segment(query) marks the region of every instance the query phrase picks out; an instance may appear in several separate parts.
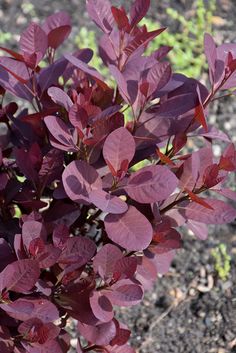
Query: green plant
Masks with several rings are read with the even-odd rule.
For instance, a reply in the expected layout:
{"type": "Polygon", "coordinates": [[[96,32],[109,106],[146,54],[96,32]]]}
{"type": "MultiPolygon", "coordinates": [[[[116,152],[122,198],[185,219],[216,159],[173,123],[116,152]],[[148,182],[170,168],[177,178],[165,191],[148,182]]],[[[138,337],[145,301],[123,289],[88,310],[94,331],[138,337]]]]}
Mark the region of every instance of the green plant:
{"type": "Polygon", "coordinates": [[[214,249],[213,249],[211,253],[215,261],[215,270],[217,273],[220,279],[221,279],[224,281],[226,281],[229,276],[231,268],[231,257],[228,253],[226,244],[222,243],[221,243],[214,249]]]}
{"type": "Polygon", "coordinates": [[[0,45],[6,44],[5,43],[10,41],[12,38],[12,34],[9,32],[5,32],[1,30],[0,31],[0,45]]]}

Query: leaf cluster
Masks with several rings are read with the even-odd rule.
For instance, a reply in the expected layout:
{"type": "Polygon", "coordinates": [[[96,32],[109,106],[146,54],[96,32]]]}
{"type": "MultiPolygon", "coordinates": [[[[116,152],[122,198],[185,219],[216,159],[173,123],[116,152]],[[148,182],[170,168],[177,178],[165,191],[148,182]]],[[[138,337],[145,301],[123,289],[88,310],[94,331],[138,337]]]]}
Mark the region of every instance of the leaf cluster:
{"type": "Polygon", "coordinates": [[[149,31],[145,25],[138,25],[149,9],[149,0],[136,0],[127,14],[123,8],[112,7],[108,0],[87,0],[87,9],[91,18],[103,32],[99,45],[100,56],[116,83],[115,88],[109,86],[102,74],[88,64],[94,54],[89,47],[57,57],[57,49],[68,37],[71,31],[70,18],[65,12],[58,12],[48,17],[43,24],[31,23],[21,35],[18,52],[2,47],[7,55],[0,57],[0,80],[2,100],[0,115],[1,138],[0,143],[0,344],[2,353],[45,353],[49,352],[64,353],[69,351],[70,338],[65,329],[69,316],[77,320],[78,337],[77,352],[133,353],[133,349],[127,344],[130,334],[129,329],[116,319],[115,306],[133,306],[141,301],[145,290],[150,289],[158,274],[166,274],[177,249],[181,247],[180,227],[187,227],[200,239],[207,239],[207,224],[221,224],[233,221],[236,216],[236,210],[221,198],[236,199],[236,193],[226,187],[228,174],[236,170],[236,151],[228,136],[207,123],[208,106],[221,90],[227,90],[236,86],[236,44],[223,44],[217,48],[212,37],[206,33],[204,43],[210,78],[209,88],[194,79],[173,72],[165,56],[172,48],[163,46],[146,56],[145,51],[150,42],[166,29],[162,28],[149,31]],[[187,155],[184,151],[189,140],[200,138],[205,146],[187,155]],[[220,157],[216,160],[211,149],[214,139],[224,140],[225,148],[220,157]],[[14,96],[10,103],[4,104],[5,92],[14,96]],[[47,61],[46,67],[41,66],[42,60],[47,61]]]}

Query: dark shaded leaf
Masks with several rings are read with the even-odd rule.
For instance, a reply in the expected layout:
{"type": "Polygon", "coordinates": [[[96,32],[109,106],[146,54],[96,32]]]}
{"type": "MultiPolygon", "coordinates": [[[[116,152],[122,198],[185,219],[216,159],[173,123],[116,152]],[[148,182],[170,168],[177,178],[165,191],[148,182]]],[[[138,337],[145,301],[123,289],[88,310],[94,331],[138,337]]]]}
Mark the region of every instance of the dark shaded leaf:
{"type": "Polygon", "coordinates": [[[146,14],[150,6],[150,0],[135,0],[135,1],[132,6],[130,12],[130,18],[131,24],[130,22],[131,27],[133,27],[137,25],[142,19],[146,14]]]}
{"type": "Polygon", "coordinates": [[[64,187],[67,194],[71,200],[78,202],[82,201],[82,202],[86,203],[90,202],[89,194],[92,190],[101,189],[102,187],[102,182],[96,169],[84,161],[73,161],[66,167],[63,173],[62,178],[64,187]]]}
{"type": "Polygon", "coordinates": [[[81,237],[76,237],[67,239],[65,246],[58,261],[61,264],[65,265],[72,264],[76,264],[77,268],[81,267],[82,266],[88,262],[94,255],[96,250],[96,244],[90,239],[81,237]]]}
{"type": "Polygon", "coordinates": [[[71,23],[69,15],[65,12],[64,11],[60,11],[48,17],[47,18],[43,25],[44,30],[47,35],[48,42],[48,46],[54,49],[57,49],[68,37],[71,31],[71,23]]]}

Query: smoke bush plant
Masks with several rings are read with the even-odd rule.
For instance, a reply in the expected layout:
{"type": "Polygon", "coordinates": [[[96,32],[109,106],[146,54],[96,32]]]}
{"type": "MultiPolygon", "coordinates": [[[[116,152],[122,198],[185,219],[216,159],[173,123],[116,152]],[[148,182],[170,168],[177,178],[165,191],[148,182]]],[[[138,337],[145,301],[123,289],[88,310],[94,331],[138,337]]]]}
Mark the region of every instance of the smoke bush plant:
{"type": "Polygon", "coordinates": [[[195,79],[174,73],[165,58],[171,47],[162,46],[147,57],[143,54],[149,43],[165,29],[163,28],[149,32],[145,25],[138,25],[148,10],[149,0],[135,0],[128,17],[123,8],[112,7],[108,0],[87,0],[88,14],[103,32],[99,46],[100,56],[116,82],[115,88],[109,87],[99,72],[88,65],[93,53],[88,47],[56,59],[56,50],[67,38],[71,30],[70,19],[66,13],[60,12],[48,17],[42,25],[31,23],[21,36],[19,53],[2,47],[6,54],[0,58],[0,81],[2,98],[7,91],[20,100],[19,104],[12,102],[1,107],[0,200],[1,231],[0,248],[0,353],[42,353],[51,352],[60,353],[69,351],[69,334],[64,330],[69,317],[76,318],[79,337],[76,352],[130,353],[135,351],[127,344],[131,331],[115,318],[114,306],[130,306],[141,302],[145,289],[150,289],[157,276],[166,272],[177,249],[181,247],[179,227],[185,226],[201,239],[207,238],[207,225],[227,223],[235,220],[236,212],[228,203],[214,197],[218,194],[235,201],[236,194],[225,186],[228,174],[236,170],[236,152],[227,135],[208,125],[206,118],[209,104],[220,92],[236,86],[236,44],[223,44],[217,48],[210,34],[205,34],[205,52],[209,67],[209,89],[195,79]],[[205,145],[194,153],[184,154],[183,149],[188,140],[201,138],[205,145]],[[225,149],[218,161],[214,158],[211,146],[215,138],[225,141],[225,149]],[[145,160],[149,163],[135,171],[132,167],[145,160]],[[34,113],[23,106],[22,99],[32,105],[34,113]],[[40,68],[40,61],[45,58],[49,62],[47,68],[40,68]],[[125,109],[130,113],[123,118],[125,109]]]}

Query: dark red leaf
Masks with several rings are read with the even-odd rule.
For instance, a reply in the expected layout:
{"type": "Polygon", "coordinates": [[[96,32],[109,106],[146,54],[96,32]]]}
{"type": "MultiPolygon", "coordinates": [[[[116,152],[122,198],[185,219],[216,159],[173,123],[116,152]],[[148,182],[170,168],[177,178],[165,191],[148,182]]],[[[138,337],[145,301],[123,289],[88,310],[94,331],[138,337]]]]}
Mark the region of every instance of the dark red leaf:
{"type": "Polygon", "coordinates": [[[69,35],[71,31],[71,23],[69,15],[65,12],[64,11],[60,11],[48,17],[47,18],[43,25],[43,29],[47,35],[48,42],[48,46],[54,49],[56,49],[66,40],[69,35]]]}
{"type": "Polygon", "coordinates": [[[135,1],[132,6],[130,12],[131,27],[133,28],[134,27],[139,23],[146,14],[150,6],[150,0],[135,0],[135,1]]]}

